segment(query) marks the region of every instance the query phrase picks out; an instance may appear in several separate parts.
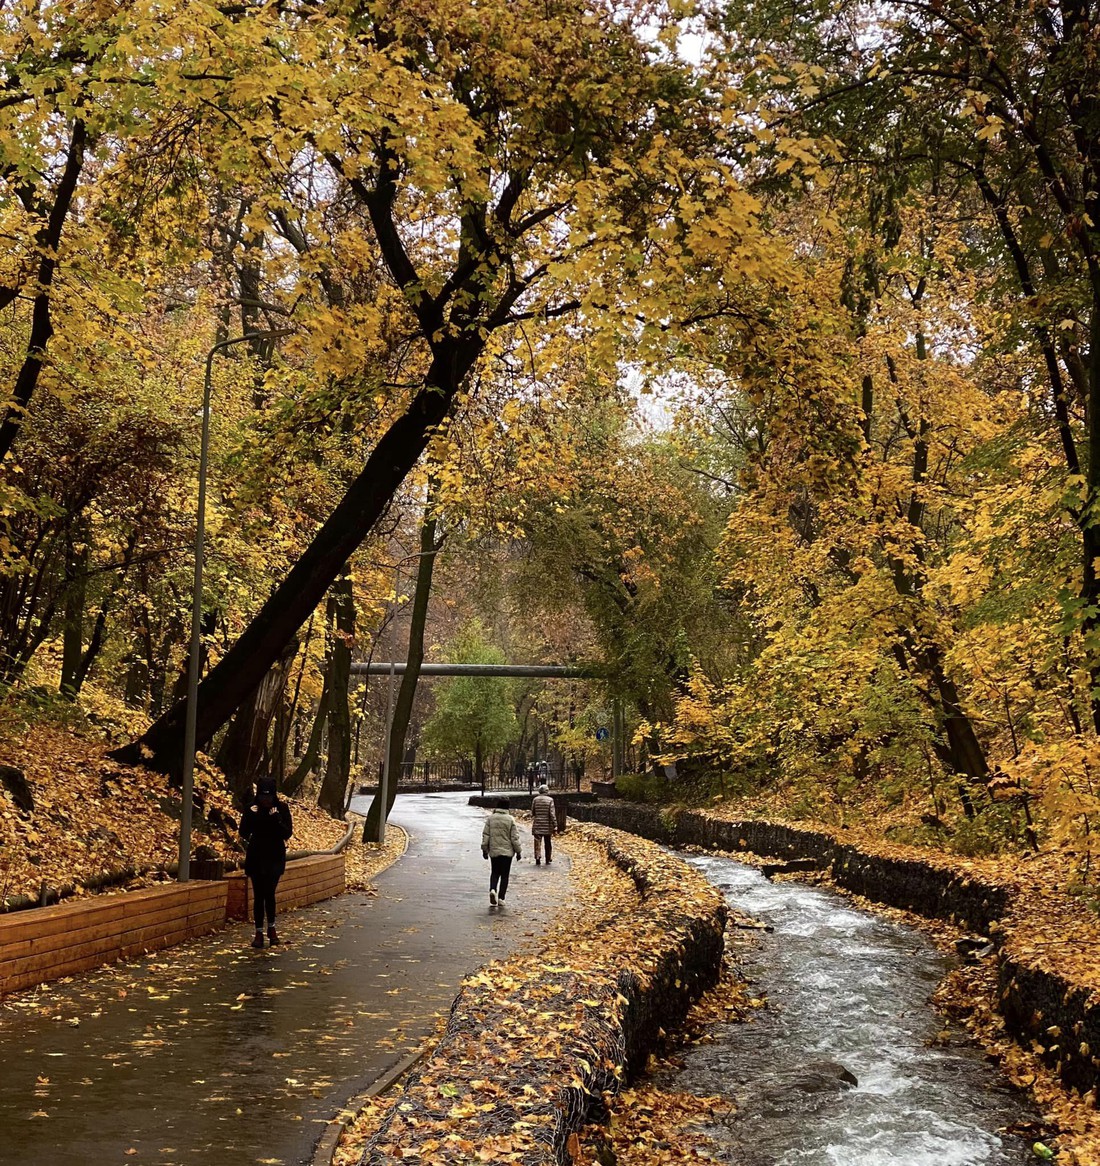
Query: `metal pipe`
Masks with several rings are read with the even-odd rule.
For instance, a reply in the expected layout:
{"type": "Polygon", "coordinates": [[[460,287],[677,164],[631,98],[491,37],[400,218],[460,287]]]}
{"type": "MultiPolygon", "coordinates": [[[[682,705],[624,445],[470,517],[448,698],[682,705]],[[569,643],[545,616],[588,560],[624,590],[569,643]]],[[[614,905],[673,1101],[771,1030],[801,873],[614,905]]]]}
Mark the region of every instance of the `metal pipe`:
{"type": "Polygon", "coordinates": [[[193,781],[197,728],[197,693],[199,678],[203,561],[212,364],[215,354],[220,350],[245,341],[273,338],[289,334],[292,329],[275,329],[253,332],[218,342],[208,350],[205,366],[201,431],[191,628],[182,770],[182,806],[178,858],[178,882],[189,882],[192,819],[193,781]]]}
{"type": "MultiPolygon", "coordinates": [[[[599,679],[605,674],[593,667],[560,665],[438,664],[421,664],[420,674],[424,676],[458,676],[599,679]]],[[[351,664],[351,673],[358,675],[384,675],[392,673],[399,676],[405,673],[407,666],[405,662],[357,662],[351,664]]]]}
{"type": "MultiPolygon", "coordinates": [[[[433,664],[421,664],[419,671],[420,677],[445,676],[555,678],[595,679],[601,674],[593,668],[561,665],[433,664]]],[[[384,845],[387,816],[387,805],[391,778],[390,765],[390,749],[392,730],[394,677],[406,674],[407,662],[353,662],[350,670],[353,675],[388,675],[387,713],[382,771],[377,795],[379,807],[377,842],[384,845]]],[[[484,794],[484,772],[482,778],[482,791],[484,794]]]]}

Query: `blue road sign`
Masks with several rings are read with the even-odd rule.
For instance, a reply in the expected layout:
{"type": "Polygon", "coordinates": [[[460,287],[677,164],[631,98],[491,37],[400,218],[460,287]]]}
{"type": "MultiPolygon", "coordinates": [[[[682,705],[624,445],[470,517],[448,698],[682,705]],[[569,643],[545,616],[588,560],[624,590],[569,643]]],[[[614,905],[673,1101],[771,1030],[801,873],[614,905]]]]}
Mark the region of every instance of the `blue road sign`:
{"type": "Polygon", "coordinates": [[[597,728],[595,735],[597,741],[602,742],[607,741],[610,736],[609,730],[605,727],[602,726],[597,728]]]}

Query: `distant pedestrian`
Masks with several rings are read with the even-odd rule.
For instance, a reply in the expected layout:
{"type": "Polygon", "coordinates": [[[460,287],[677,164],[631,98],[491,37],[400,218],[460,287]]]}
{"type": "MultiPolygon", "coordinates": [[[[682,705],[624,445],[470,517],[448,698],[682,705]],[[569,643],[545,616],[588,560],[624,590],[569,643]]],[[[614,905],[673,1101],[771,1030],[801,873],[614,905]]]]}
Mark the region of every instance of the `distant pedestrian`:
{"type": "Polygon", "coordinates": [[[508,887],[512,858],[522,858],[521,847],[517,823],[510,813],[510,801],[506,798],[501,798],[484,824],[482,838],[482,856],[491,861],[489,900],[491,906],[504,906],[508,887]]]}
{"type": "Polygon", "coordinates": [[[253,890],[255,933],[251,946],[258,948],[264,947],[263,926],[266,912],[268,940],[272,946],[281,942],[275,927],[276,901],[276,888],[286,866],[286,843],[292,833],[292,820],[289,806],[278,798],[277,787],[274,778],[260,778],[256,785],[256,802],[245,810],[239,831],[246,842],[245,874],[250,878],[253,890]]]}
{"type": "Polygon", "coordinates": [[[541,784],[537,794],[532,801],[532,832],[534,840],[534,850],[535,864],[540,866],[543,846],[544,844],[547,865],[552,862],[552,836],[557,826],[555,803],[546,784],[541,784]]]}

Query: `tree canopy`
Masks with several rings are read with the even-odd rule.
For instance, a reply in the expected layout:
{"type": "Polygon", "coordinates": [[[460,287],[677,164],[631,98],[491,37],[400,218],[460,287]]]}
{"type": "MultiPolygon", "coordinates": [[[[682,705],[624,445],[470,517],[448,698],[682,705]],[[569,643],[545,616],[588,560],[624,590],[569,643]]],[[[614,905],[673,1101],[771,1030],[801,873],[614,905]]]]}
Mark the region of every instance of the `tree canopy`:
{"type": "MultiPolygon", "coordinates": [[[[384,0],[327,5],[23,3],[0,21],[0,365],[7,387],[0,429],[0,679],[11,718],[48,706],[108,733],[120,757],[174,773],[181,758],[201,373],[213,345],[249,336],[215,356],[198,738],[223,766],[239,800],[258,772],[275,771],[288,789],[315,784],[332,813],[385,731],[379,690],[354,679],[353,662],[421,643],[427,659],[480,619],[485,648],[512,660],[591,660],[608,679],[562,706],[532,689],[499,698],[519,720],[518,749],[555,739],[601,763],[584,735],[618,703],[646,756],[679,759],[703,796],[732,786],[815,813],[907,812],[906,828],[965,846],[1051,839],[1090,865],[1100,756],[1100,385],[1100,167],[1094,13],[1079,4],[729,0],[720,4],[384,0]],[[413,570],[424,540],[440,524],[432,572],[413,570]],[[407,580],[416,575],[419,632],[409,640],[407,580]]],[[[413,749],[433,716],[431,695],[406,692],[401,705],[413,749]]]]}

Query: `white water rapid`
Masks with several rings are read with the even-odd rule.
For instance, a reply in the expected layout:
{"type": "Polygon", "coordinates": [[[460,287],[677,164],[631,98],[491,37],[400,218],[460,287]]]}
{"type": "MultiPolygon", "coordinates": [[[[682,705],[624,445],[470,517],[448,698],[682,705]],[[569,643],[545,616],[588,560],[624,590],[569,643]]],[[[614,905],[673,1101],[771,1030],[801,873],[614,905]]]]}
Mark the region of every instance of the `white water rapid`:
{"type": "Polygon", "coordinates": [[[694,856],[689,859],[723,892],[731,905],[775,928],[743,951],[741,968],[769,1003],[747,1024],[721,1026],[715,1042],[691,1048],[672,1087],[700,1094],[725,1093],[737,1107],[729,1119],[707,1127],[717,1159],[746,1166],[1008,1166],[1034,1161],[1028,1141],[1000,1129],[1033,1118],[1023,1097],[1011,1091],[977,1049],[961,1039],[937,1043],[943,1024],[927,1000],[950,963],[922,934],[862,912],[831,891],[789,881],[769,882],[756,869],[720,856],[694,856]]]}

